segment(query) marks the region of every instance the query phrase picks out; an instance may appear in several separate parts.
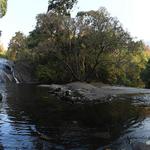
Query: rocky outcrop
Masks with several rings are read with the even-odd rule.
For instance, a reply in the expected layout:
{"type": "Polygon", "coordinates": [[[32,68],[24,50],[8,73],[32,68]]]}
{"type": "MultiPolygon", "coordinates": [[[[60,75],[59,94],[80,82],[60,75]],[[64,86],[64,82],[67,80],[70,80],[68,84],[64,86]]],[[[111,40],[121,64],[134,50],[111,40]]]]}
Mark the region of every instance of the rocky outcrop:
{"type": "Polygon", "coordinates": [[[16,79],[14,75],[14,69],[13,71],[14,63],[12,61],[2,58],[0,58],[0,83],[12,82],[16,82],[16,79]]]}
{"type": "MultiPolygon", "coordinates": [[[[77,102],[81,103],[92,102],[96,103],[97,102],[109,102],[115,100],[116,100],[117,96],[121,97],[119,98],[120,100],[122,95],[122,100],[127,100],[129,95],[129,97],[130,99],[132,94],[134,96],[133,99],[134,101],[135,99],[136,103],[138,102],[142,103],[140,97],[146,94],[150,94],[150,90],[148,89],[135,88],[127,87],[112,86],[101,84],[90,84],[82,82],[73,82],[75,83],[71,83],[63,85],[51,84],[53,85],[40,85],[40,87],[45,87],[49,88],[49,93],[59,97],[62,99],[67,100],[71,102],[77,102]]],[[[147,101],[144,99],[143,103],[145,103],[147,101]]],[[[148,101],[149,103],[149,100],[148,101]]]]}
{"type": "Polygon", "coordinates": [[[33,70],[33,68],[31,64],[25,61],[18,61],[14,63],[14,74],[17,79],[20,83],[30,83],[37,82],[37,80],[34,75],[33,70]]]}

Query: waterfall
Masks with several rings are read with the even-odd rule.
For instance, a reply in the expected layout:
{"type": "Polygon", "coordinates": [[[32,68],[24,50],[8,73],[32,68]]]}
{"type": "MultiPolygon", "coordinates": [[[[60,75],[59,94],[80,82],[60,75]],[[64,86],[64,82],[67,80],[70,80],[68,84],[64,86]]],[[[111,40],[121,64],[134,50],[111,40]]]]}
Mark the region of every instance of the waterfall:
{"type": "Polygon", "coordinates": [[[12,74],[14,79],[16,83],[19,83],[19,81],[15,76],[14,71],[12,71],[12,74]]]}
{"type": "Polygon", "coordinates": [[[0,83],[12,82],[19,83],[19,82],[15,76],[13,68],[14,64],[13,62],[3,58],[0,58],[0,83]]]}

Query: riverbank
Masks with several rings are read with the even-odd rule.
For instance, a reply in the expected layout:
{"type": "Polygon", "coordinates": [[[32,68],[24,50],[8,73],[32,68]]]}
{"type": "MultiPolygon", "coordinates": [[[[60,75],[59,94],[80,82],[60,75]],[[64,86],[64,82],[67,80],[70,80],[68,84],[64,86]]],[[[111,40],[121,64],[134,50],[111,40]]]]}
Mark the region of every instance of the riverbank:
{"type": "Polygon", "coordinates": [[[111,101],[113,97],[116,97],[122,95],[135,95],[146,94],[150,94],[150,89],[134,88],[130,87],[116,86],[111,86],[106,84],[100,83],[93,83],[89,84],[84,82],[75,82],[71,83],[62,85],[55,84],[47,85],[40,85],[38,86],[48,88],[50,89],[50,93],[54,94],[61,98],[65,98],[75,101],[83,101],[81,102],[94,101],[102,102],[105,101],[111,101]]]}

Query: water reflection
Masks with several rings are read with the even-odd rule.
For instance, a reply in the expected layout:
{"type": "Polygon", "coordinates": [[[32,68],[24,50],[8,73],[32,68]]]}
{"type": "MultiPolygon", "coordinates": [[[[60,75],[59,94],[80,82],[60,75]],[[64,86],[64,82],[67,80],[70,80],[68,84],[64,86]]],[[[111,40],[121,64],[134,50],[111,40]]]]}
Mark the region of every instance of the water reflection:
{"type": "MultiPolygon", "coordinates": [[[[25,149],[23,148],[31,149],[35,147],[32,143],[33,143],[34,139],[34,138],[31,137],[30,131],[29,129],[30,123],[27,123],[27,120],[25,121],[26,123],[24,126],[23,120],[18,120],[17,115],[19,114],[14,115],[10,113],[14,110],[12,110],[11,107],[9,107],[8,101],[9,95],[11,99],[11,93],[10,89],[8,89],[6,85],[1,85],[0,90],[0,92],[3,96],[2,103],[1,101],[0,118],[0,145],[1,145],[0,149],[25,149]]],[[[15,88],[11,86],[11,88],[12,88],[14,89],[15,88]]]]}
{"type": "Polygon", "coordinates": [[[34,150],[41,149],[47,150],[48,149],[83,149],[103,149],[107,145],[112,148],[115,147],[115,149],[124,145],[123,142],[128,140],[133,143],[139,137],[138,141],[142,141],[140,137],[144,135],[145,139],[149,136],[149,129],[150,119],[146,118],[141,112],[141,108],[135,106],[131,104],[132,99],[124,100],[118,100],[111,103],[95,104],[73,104],[60,100],[53,96],[49,95],[48,90],[42,88],[38,88],[34,85],[24,85],[9,84],[0,86],[0,92],[3,96],[3,100],[0,104],[0,145],[1,145],[0,149],[30,149],[34,150]],[[136,137],[136,139],[131,141],[132,137],[136,137]]]}

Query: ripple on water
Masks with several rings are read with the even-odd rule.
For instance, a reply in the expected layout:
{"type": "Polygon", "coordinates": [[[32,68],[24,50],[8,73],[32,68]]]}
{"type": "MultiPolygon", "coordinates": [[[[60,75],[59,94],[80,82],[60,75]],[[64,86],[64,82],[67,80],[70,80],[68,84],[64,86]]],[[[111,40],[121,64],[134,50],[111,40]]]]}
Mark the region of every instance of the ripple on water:
{"type": "MultiPolygon", "coordinates": [[[[110,103],[79,105],[81,104],[71,104],[63,102],[54,97],[50,96],[46,90],[42,91],[40,88],[40,90],[34,86],[22,85],[14,85],[4,86],[0,85],[0,92],[4,93],[3,99],[0,105],[0,149],[29,149],[36,150],[41,149],[45,150],[54,149],[64,150],[71,149],[81,150],[92,149],[102,149],[104,145],[108,145],[116,150],[122,147],[128,148],[133,144],[137,142],[148,144],[150,137],[150,118],[147,116],[140,116],[139,111],[136,106],[132,105],[130,101],[126,101],[126,97],[121,101],[118,100],[110,103]]],[[[144,99],[148,99],[147,95],[144,99]]]]}

